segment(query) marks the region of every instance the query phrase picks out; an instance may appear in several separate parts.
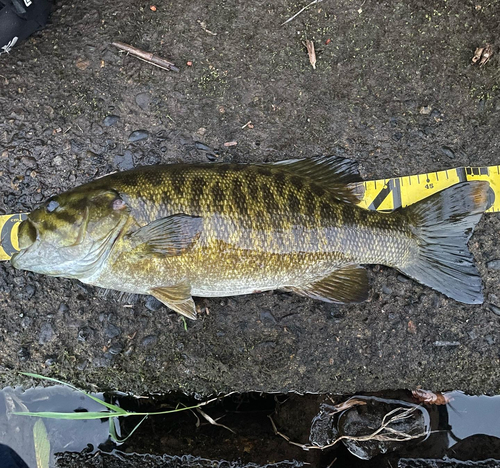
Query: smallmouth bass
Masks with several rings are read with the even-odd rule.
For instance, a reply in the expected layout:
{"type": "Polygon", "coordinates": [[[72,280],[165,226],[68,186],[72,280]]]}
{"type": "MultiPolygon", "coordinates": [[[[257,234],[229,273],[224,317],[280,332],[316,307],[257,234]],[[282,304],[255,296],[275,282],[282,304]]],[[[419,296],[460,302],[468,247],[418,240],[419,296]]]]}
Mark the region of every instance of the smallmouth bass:
{"type": "Polygon", "coordinates": [[[316,157],[267,164],[215,164],[147,166],[106,176],[51,198],[32,212],[19,228],[20,252],[11,257],[14,267],[48,275],[76,278],[85,283],[130,293],[151,294],[170,308],[190,318],[195,318],[196,310],[192,296],[217,297],[280,289],[329,302],[347,303],[365,301],[368,295],[368,275],[362,264],[380,264],[395,268],[406,275],[458,301],[471,304],[482,303],[481,279],[466,245],[487,204],[488,182],[462,182],[411,206],[388,213],[371,212],[355,206],[363,195],[363,185],[355,162],[340,157],[316,157]]]}

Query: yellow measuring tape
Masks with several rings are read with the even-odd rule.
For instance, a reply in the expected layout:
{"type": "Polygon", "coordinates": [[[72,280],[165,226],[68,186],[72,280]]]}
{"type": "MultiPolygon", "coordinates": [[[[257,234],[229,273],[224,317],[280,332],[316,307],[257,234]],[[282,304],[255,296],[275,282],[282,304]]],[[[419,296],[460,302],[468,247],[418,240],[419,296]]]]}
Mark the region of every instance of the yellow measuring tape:
{"type": "MultiPolygon", "coordinates": [[[[407,206],[417,202],[435,193],[461,182],[475,180],[483,180],[489,182],[490,186],[487,212],[500,212],[500,166],[491,166],[489,167],[463,167],[436,172],[394,178],[363,182],[365,189],[365,195],[359,206],[365,209],[383,211],[391,211],[402,206],[407,206]]],[[[18,243],[18,233],[19,223],[26,218],[26,214],[0,215],[0,260],[9,260],[13,254],[19,250],[18,243]]]]}

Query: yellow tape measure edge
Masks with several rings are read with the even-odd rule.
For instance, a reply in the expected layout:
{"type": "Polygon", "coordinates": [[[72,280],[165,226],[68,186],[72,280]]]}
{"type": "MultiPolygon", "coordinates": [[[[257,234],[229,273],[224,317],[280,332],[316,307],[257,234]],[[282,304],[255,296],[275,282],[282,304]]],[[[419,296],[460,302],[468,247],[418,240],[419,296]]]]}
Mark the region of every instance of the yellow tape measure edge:
{"type": "Polygon", "coordinates": [[[431,195],[464,181],[481,180],[487,181],[490,185],[489,200],[489,206],[486,212],[500,212],[500,166],[491,166],[489,167],[463,167],[441,171],[394,178],[363,182],[365,189],[365,195],[359,206],[369,210],[390,211],[400,207],[408,206],[424,199],[431,195]]]}
{"type": "MultiPolygon", "coordinates": [[[[389,211],[415,203],[431,195],[461,182],[475,180],[483,180],[490,183],[490,205],[486,212],[500,212],[500,165],[487,167],[463,167],[441,171],[415,175],[368,181],[363,182],[365,189],[364,199],[357,205],[368,210],[389,211]]],[[[0,261],[9,260],[14,252],[19,251],[18,242],[18,233],[19,223],[26,217],[25,213],[0,216],[0,261]]]]}

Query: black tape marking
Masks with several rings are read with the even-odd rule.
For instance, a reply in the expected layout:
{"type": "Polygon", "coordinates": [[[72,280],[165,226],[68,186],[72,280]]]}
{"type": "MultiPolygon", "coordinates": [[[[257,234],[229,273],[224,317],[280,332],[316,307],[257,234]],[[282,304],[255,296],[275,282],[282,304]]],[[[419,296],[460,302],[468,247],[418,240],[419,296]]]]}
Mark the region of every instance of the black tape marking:
{"type": "Polygon", "coordinates": [[[488,188],[487,195],[487,205],[486,210],[490,209],[494,204],[495,202],[495,197],[496,199],[495,193],[491,186],[488,188]]]}
{"type": "Polygon", "coordinates": [[[14,248],[11,237],[11,233],[14,226],[27,218],[27,214],[19,214],[15,215],[12,215],[5,223],[2,228],[0,235],[0,244],[3,249],[8,256],[12,256],[14,253],[18,252],[18,249],[14,248]]]}
{"type": "MultiPolygon", "coordinates": [[[[463,182],[467,181],[466,172],[465,168],[461,167],[456,169],[457,177],[459,178],[459,182],[463,182]]],[[[467,168],[468,171],[471,168],[467,168]]]]}
{"type": "Polygon", "coordinates": [[[369,209],[374,211],[378,209],[387,197],[392,193],[394,206],[394,209],[401,207],[402,203],[401,194],[400,183],[400,179],[390,179],[383,189],[379,192],[370,205],[369,209]]]}

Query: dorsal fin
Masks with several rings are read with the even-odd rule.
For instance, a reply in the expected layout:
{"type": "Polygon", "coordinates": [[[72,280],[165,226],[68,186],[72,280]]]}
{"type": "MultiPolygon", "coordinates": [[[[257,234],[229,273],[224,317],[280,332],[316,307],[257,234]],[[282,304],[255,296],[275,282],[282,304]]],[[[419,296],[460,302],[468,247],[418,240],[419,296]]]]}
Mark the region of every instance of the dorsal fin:
{"type": "Polygon", "coordinates": [[[273,164],[288,172],[299,176],[308,178],[335,196],[339,200],[357,204],[364,197],[364,185],[359,183],[362,179],[359,172],[357,162],[349,159],[337,156],[315,156],[311,158],[301,159],[295,159],[280,161],[273,164]]]}

